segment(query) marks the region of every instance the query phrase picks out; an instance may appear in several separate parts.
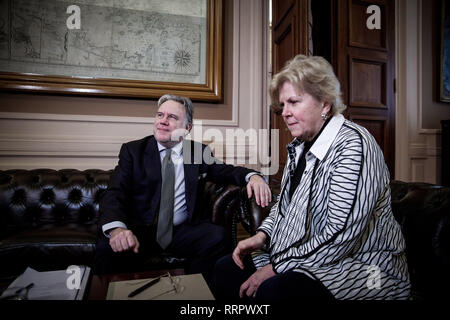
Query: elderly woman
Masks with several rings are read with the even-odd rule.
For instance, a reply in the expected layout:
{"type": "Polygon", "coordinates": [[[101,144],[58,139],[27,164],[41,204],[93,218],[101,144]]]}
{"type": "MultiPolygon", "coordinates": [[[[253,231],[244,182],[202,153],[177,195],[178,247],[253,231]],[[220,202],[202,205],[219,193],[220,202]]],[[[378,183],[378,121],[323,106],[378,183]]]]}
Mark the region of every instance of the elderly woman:
{"type": "Polygon", "coordinates": [[[258,228],[254,236],[239,242],[232,255],[220,259],[215,266],[215,285],[213,289],[218,299],[249,298],[259,301],[272,301],[310,297],[332,299],[408,299],[410,286],[405,253],[405,245],[401,230],[392,213],[390,203],[389,174],[382,152],[371,134],[364,128],[344,118],[341,114],[345,107],[341,100],[340,85],[329,63],[324,58],[299,55],[293,59],[273,78],[270,88],[272,105],[281,108],[283,118],[294,139],[287,147],[289,158],[283,174],[280,196],[267,217],[258,228]]]}

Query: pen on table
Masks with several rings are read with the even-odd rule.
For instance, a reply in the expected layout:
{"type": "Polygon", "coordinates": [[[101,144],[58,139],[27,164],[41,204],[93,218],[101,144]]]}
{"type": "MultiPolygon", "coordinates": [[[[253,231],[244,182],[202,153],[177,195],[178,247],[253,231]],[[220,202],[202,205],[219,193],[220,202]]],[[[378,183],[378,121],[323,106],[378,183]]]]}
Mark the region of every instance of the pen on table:
{"type": "Polygon", "coordinates": [[[129,297],[133,297],[142,292],[148,288],[152,286],[160,281],[160,277],[157,278],[149,282],[133,291],[127,296],[129,297]]]}

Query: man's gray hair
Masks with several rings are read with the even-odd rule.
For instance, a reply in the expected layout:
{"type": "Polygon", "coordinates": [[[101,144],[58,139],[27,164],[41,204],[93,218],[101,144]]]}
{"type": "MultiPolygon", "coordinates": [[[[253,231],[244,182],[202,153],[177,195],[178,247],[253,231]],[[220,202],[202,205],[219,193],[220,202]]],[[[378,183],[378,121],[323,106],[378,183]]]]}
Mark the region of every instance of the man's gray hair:
{"type": "Polygon", "coordinates": [[[193,106],[192,102],[189,98],[170,94],[164,94],[158,101],[158,109],[164,102],[169,101],[174,101],[179,103],[183,105],[185,109],[186,115],[187,124],[191,124],[192,126],[193,120],[193,106]]]}

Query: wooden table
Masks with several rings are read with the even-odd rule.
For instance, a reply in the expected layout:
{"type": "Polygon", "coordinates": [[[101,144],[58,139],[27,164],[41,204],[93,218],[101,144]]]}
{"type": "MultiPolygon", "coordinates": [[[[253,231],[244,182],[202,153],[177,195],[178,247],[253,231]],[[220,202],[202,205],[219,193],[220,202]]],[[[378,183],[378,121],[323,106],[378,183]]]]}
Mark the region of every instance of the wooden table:
{"type": "Polygon", "coordinates": [[[110,282],[141,279],[152,278],[159,276],[168,272],[173,276],[184,275],[184,269],[167,269],[163,270],[155,270],[143,272],[117,274],[97,275],[93,275],[90,281],[89,290],[87,294],[87,300],[105,300],[107,295],[108,287],[110,282]]]}

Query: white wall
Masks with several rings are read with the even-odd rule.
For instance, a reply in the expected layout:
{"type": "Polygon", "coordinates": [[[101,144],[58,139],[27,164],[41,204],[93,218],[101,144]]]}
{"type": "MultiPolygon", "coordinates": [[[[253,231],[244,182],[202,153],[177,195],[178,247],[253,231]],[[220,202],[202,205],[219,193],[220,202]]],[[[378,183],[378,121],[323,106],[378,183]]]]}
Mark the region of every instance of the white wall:
{"type": "MultiPolygon", "coordinates": [[[[424,85],[428,85],[430,80],[429,61],[423,64],[424,50],[432,50],[428,47],[423,48],[423,37],[430,37],[430,34],[423,35],[423,24],[439,23],[431,20],[429,15],[423,15],[421,0],[396,0],[396,59],[397,77],[396,144],[396,179],[407,181],[413,181],[435,183],[440,183],[440,152],[441,130],[437,128],[425,128],[423,124],[423,113],[427,111],[423,101],[424,85]]],[[[430,60],[431,56],[427,51],[425,57],[430,60]]],[[[446,114],[440,114],[444,119],[446,114]]]]}

